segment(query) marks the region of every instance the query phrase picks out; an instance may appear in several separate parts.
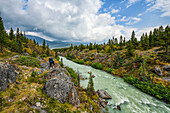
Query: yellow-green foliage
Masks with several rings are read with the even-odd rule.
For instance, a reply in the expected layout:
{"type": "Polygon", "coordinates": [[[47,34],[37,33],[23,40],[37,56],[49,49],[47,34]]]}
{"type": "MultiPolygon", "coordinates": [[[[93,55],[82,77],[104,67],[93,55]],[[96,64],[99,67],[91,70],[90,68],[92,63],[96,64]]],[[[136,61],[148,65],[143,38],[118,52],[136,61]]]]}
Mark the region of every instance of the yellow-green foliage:
{"type": "Polygon", "coordinates": [[[108,44],[105,48],[105,52],[108,53],[110,52],[110,46],[108,44]]]}

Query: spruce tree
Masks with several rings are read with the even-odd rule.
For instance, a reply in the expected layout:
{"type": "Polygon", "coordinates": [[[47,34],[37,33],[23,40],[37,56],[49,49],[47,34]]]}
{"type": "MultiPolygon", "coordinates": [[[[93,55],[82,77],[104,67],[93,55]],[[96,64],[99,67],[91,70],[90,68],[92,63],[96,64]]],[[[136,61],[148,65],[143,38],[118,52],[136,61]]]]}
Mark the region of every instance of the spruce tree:
{"type": "Polygon", "coordinates": [[[19,43],[20,37],[19,28],[17,28],[16,37],[16,42],[19,43]]]}
{"type": "Polygon", "coordinates": [[[152,32],[153,31],[150,31],[149,38],[149,45],[151,49],[154,45],[153,37],[152,32]]]}
{"type": "Polygon", "coordinates": [[[116,41],[114,41],[117,46],[118,42],[117,38],[116,37],[115,40],[116,41]]]}
{"type": "Polygon", "coordinates": [[[49,45],[47,43],[46,55],[49,56],[50,56],[50,52],[49,45]]]}
{"type": "Polygon", "coordinates": [[[15,38],[15,37],[12,27],[11,28],[9,34],[9,38],[10,40],[14,40],[15,38]]]}
{"type": "Polygon", "coordinates": [[[89,50],[92,50],[93,49],[93,45],[90,41],[89,50]]]}
{"type": "Polygon", "coordinates": [[[5,33],[6,34],[5,30],[2,19],[0,16],[0,51],[2,52],[4,46],[5,46],[6,42],[6,38],[5,35],[6,37],[5,33]]]}
{"type": "Polygon", "coordinates": [[[46,44],[44,39],[43,41],[43,46],[42,47],[44,52],[46,49],[46,44]]]}
{"type": "Polygon", "coordinates": [[[121,34],[120,38],[120,42],[119,42],[121,50],[123,45],[122,41],[123,39],[121,38],[123,38],[121,34]]]}
{"type": "Polygon", "coordinates": [[[145,33],[144,40],[144,50],[150,49],[149,48],[149,41],[147,33],[145,33]]]}
{"type": "Polygon", "coordinates": [[[124,47],[126,45],[126,41],[124,36],[123,45],[124,47]]]}
{"type": "Polygon", "coordinates": [[[136,47],[135,46],[135,41],[134,43],[135,39],[135,33],[133,29],[131,37],[132,48],[136,47]]]}
{"type": "Polygon", "coordinates": [[[23,46],[21,40],[19,40],[18,45],[18,53],[21,53],[19,54],[23,53],[23,46]]]}
{"type": "Polygon", "coordinates": [[[93,96],[95,90],[94,89],[94,85],[93,81],[92,72],[87,72],[90,74],[89,79],[88,85],[87,88],[87,93],[89,96],[93,96]]]}
{"type": "Polygon", "coordinates": [[[165,42],[163,46],[164,46],[166,50],[166,54],[169,54],[169,50],[170,42],[170,26],[168,26],[170,25],[166,26],[165,30],[164,41],[165,42]]]}

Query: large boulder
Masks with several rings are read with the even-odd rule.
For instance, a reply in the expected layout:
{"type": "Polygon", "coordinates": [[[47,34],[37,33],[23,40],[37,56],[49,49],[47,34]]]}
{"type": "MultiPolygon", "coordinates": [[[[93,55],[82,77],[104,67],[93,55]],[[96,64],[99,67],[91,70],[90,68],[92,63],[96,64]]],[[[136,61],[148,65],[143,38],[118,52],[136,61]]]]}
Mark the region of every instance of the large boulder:
{"type": "Polygon", "coordinates": [[[99,96],[100,97],[103,99],[112,99],[112,98],[105,90],[101,89],[96,91],[98,92],[97,93],[99,96]]]}
{"type": "Polygon", "coordinates": [[[163,66],[163,69],[166,71],[170,72],[170,65],[167,65],[163,66]]]}
{"type": "Polygon", "coordinates": [[[0,64],[0,91],[4,91],[7,87],[8,81],[10,83],[14,83],[15,82],[18,75],[15,71],[15,69],[13,65],[7,64],[0,64]]]}
{"type": "Polygon", "coordinates": [[[51,79],[47,81],[43,89],[43,92],[47,94],[47,95],[56,99],[61,103],[65,103],[66,101],[74,105],[80,106],[79,105],[80,103],[77,92],[75,88],[74,83],[71,82],[71,78],[64,73],[63,71],[62,73],[60,68],[56,68],[53,70],[44,77],[47,79],[51,79]]]}

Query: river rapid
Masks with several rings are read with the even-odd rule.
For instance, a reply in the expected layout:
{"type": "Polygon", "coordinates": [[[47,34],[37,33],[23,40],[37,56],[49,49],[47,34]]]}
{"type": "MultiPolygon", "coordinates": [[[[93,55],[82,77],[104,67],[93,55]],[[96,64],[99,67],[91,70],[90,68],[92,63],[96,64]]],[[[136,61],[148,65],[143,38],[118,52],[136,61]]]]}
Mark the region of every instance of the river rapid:
{"type": "MultiPolygon", "coordinates": [[[[94,83],[94,87],[96,91],[99,89],[103,89],[107,91],[112,97],[112,99],[110,100],[108,100],[108,106],[107,104],[108,111],[106,112],[113,113],[170,113],[170,105],[160,101],[153,97],[149,95],[142,92],[136,88],[129,84],[125,82],[124,81],[122,78],[116,77],[103,71],[92,68],[93,67],[78,64],[69,60],[64,57],[59,57],[63,59],[63,64],[75,70],[75,71],[79,71],[82,76],[86,78],[90,77],[89,76],[88,71],[91,71],[94,76],[95,74],[95,78],[93,78],[94,83]],[[121,109],[121,111],[117,109],[117,105],[120,105],[121,109]]],[[[80,82],[80,86],[84,88],[86,88],[88,83],[88,79],[86,80],[81,80],[80,82]]],[[[105,112],[105,108],[103,108],[104,113],[105,112]]]]}

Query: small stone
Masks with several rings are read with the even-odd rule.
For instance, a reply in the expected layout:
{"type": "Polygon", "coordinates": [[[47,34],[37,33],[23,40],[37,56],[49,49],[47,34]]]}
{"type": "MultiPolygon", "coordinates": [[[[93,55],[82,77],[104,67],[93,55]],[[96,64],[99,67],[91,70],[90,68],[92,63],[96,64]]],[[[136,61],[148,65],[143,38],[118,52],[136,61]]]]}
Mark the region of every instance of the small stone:
{"type": "Polygon", "coordinates": [[[39,75],[43,73],[41,71],[37,71],[38,76],[39,75]]]}
{"type": "Polygon", "coordinates": [[[36,102],[36,106],[39,107],[41,107],[41,103],[40,102],[36,102]]]}

